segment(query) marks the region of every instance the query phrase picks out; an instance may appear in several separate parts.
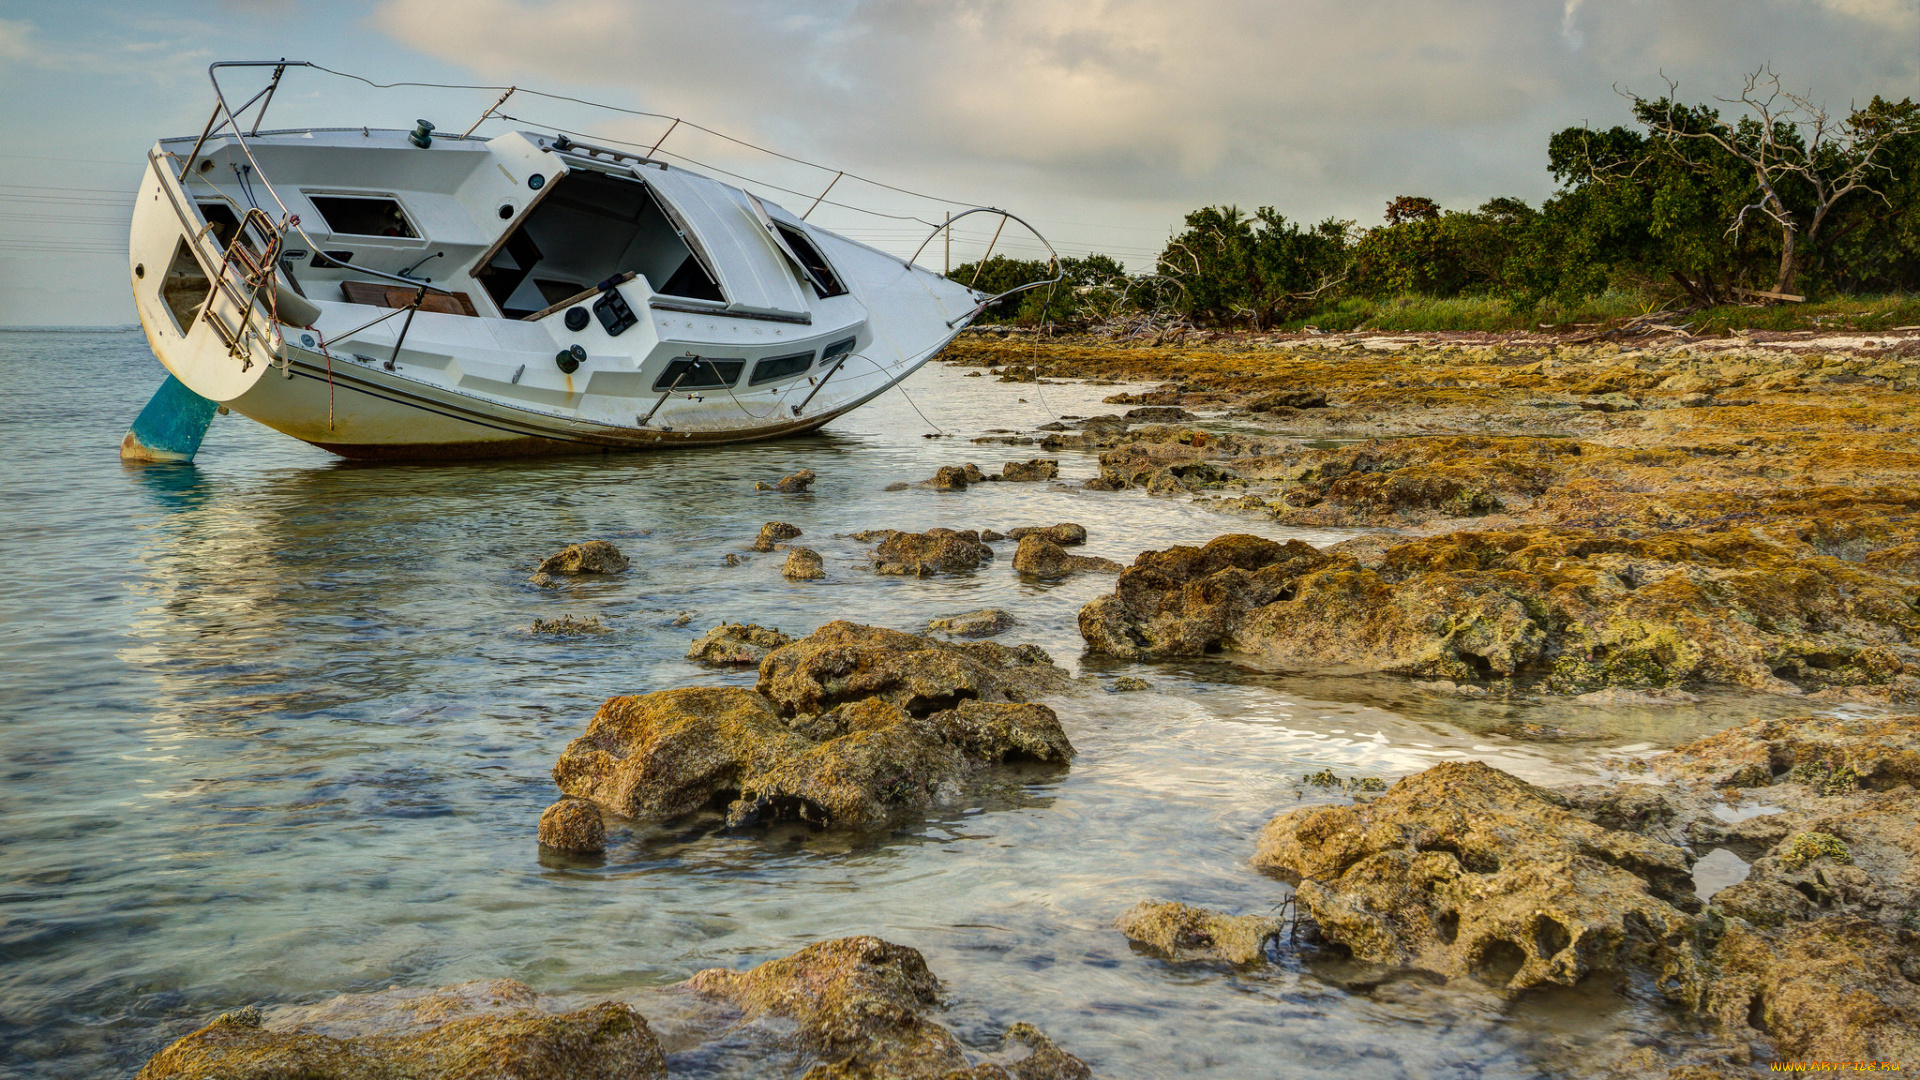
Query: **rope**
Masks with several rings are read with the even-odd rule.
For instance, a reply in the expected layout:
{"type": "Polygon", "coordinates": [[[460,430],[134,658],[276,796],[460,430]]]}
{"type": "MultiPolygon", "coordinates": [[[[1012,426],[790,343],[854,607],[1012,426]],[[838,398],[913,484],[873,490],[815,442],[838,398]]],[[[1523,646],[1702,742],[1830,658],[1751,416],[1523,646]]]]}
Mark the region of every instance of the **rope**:
{"type": "MultiPolygon", "coordinates": [[[[904,387],[904,379],[893,382],[893,389],[897,390],[924,422],[937,433],[943,437],[948,436],[946,432],[928,418],[918,407],[904,387]]],[[[862,353],[858,353],[857,356],[874,366],[877,372],[884,378],[887,374],[886,369],[876,361],[862,353]]]]}

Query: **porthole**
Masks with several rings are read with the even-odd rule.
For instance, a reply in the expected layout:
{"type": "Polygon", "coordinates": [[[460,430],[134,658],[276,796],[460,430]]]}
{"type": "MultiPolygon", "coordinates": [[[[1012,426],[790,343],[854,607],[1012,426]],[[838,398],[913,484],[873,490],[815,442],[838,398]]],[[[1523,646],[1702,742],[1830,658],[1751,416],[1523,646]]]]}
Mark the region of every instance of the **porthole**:
{"type": "Polygon", "coordinates": [[[135,265],[134,272],[135,277],[143,280],[145,272],[143,263],[135,265]]]}
{"type": "Polygon", "coordinates": [[[498,209],[498,217],[503,220],[509,220],[513,218],[515,214],[514,208],[511,204],[503,203],[498,209]]]}
{"type": "Polygon", "coordinates": [[[534,174],[527,182],[530,189],[535,190],[539,190],[546,184],[546,178],[540,174],[534,174]]]}

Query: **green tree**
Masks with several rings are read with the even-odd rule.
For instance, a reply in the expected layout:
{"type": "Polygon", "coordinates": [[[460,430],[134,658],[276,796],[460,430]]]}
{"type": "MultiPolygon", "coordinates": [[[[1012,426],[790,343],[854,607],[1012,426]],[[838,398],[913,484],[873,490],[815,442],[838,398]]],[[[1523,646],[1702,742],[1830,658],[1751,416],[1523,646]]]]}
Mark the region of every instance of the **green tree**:
{"type": "Polygon", "coordinates": [[[1245,321],[1258,330],[1331,296],[1346,278],[1352,223],[1330,218],[1308,229],[1289,221],[1271,207],[1263,207],[1250,217],[1234,206],[1209,206],[1185,215],[1185,231],[1170,239],[1159,259],[1158,272],[1178,289],[1180,306],[1193,319],[1209,321],[1245,321]]]}

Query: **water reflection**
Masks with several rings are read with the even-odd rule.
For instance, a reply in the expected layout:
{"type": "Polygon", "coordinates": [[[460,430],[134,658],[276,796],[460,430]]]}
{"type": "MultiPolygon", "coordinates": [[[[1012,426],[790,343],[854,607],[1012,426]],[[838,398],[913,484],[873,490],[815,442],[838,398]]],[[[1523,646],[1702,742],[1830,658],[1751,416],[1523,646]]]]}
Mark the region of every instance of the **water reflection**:
{"type": "MultiPolygon", "coordinates": [[[[1250,672],[1227,662],[1118,666],[1082,662],[1076,615],[1112,578],[1027,582],[1010,571],[1011,545],[977,574],[924,580],[873,575],[856,530],[1083,523],[1090,554],[1115,558],[1237,530],[1325,543],[1344,534],[1285,530],[1134,492],[1086,492],[1093,456],[1061,454],[1062,483],[984,484],[961,494],[886,487],[971,459],[990,471],[1033,450],[968,444],[973,432],[1111,411],[1098,400],[1121,387],[1004,386],[936,367],[909,385],[919,408],[955,437],[938,439],[896,394],[805,440],[653,455],[447,465],[344,464],[231,416],[216,419],[196,466],[117,470],[113,449],[154,375],[138,335],[58,338],[86,362],[47,368],[48,341],[0,334],[0,480],[20,513],[0,550],[22,572],[0,588],[0,857],[0,1071],[35,1077],[121,1074],[213,1012],[252,1001],[311,1001],[344,991],[511,976],[557,992],[638,994],[707,966],[761,961],[829,936],[870,932],[923,949],[956,997],[950,1020],[968,1041],[988,1048],[1011,1020],[1030,1019],[1112,1076],[1291,1074],[1330,1066],[1373,1076],[1531,1076],[1587,1023],[1402,981],[1371,984],[1291,961],[1260,973],[1176,965],[1136,954],[1110,924],[1149,896],[1248,912],[1283,903],[1288,889],[1246,866],[1255,833],[1276,810],[1334,796],[1298,781],[1316,769],[1393,778],[1453,755],[1489,759],[1532,780],[1586,777],[1603,752],[1657,745],[1729,722],[1751,703],[1730,697],[1657,714],[1461,699],[1382,678],[1314,679],[1250,672]],[[1021,621],[1004,640],[1034,642],[1087,678],[1053,703],[1080,754],[1068,772],[1002,771],[966,802],[880,834],[724,829],[712,818],[618,829],[602,861],[543,858],[533,839],[554,759],[606,696],[694,684],[750,684],[754,673],[696,668],[683,659],[689,639],[717,621],[755,622],[802,634],[835,617],[918,631],[931,618],[992,605],[1021,621]],[[532,562],[566,543],[615,536],[634,568],[617,579],[546,590],[527,583],[532,562]],[[746,550],[767,520],[790,521],[826,560],[827,581],[783,579],[780,555],[746,550]],[[529,634],[531,622],[563,613],[601,618],[614,632],[570,639],[529,634]],[[804,466],[820,476],[807,496],[751,490],[804,466]],[[1116,674],[1145,677],[1153,691],[1106,693],[1116,674]],[[1526,723],[1571,734],[1548,739],[1501,733],[1526,723]]],[[[756,1059],[712,1050],[744,1076],[756,1059]]]]}

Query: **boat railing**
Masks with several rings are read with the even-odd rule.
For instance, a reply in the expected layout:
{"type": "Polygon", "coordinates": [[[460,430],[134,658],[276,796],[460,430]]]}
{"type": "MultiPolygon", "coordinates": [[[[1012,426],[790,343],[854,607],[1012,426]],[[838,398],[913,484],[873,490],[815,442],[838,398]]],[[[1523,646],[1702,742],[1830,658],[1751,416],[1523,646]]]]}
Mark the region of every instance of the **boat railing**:
{"type": "Polygon", "coordinates": [[[957,214],[951,214],[931,232],[904,265],[912,267],[929,244],[944,232],[951,239],[954,224],[975,214],[995,214],[1000,216],[1000,221],[984,253],[976,264],[974,276],[968,284],[969,290],[978,281],[1006,224],[1010,221],[1017,222],[1046,247],[1050,256],[1049,265],[1053,272],[1053,277],[1028,283],[979,300],[968,312],[947,322],[949,328],[977,317],[994,303],[1030,290],[1056,285],[1064,279],[1064,267],[1058,254],[1049,241],[1030,223],[1006,210],[994,207],[976,207],[957,214]]]}

